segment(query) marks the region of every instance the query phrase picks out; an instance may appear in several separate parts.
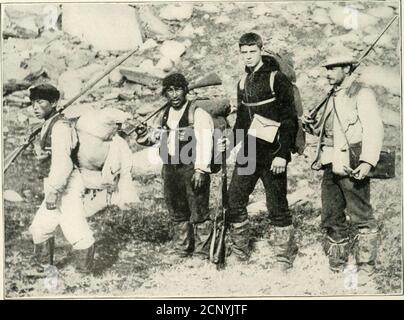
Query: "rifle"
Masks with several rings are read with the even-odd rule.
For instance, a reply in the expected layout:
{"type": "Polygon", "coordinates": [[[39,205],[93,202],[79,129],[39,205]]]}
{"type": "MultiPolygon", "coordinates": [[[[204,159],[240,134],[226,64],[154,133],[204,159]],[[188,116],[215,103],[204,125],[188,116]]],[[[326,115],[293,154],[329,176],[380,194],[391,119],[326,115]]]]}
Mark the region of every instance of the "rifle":
{"type": "MultiPolygon", "coordinates": [[[[120,65],[136,52],[139,50],[139,46],[133,50],[117,61],[109,68],[98,77],[94,80],[86,85],[82,90],[68,101],[63,107],[59,108],[57,112],[61,113],[83,95],[92,88],[101,80],[110,73],[117,67],[120,65]]],[[[22,152],[34,141],[37,134],[41,131],[42,124],[35,127],[31,133],[30,133],[22,144],[14,150],[6,157],[5,162],[3,173],[5,173],[9,167],[22,152]]]]}
{"type": "MultiPolygon", "coordinates": [[[[198,81],[194,83],[189,85],[189,91],[200,88],[217,85],[221,85],[222,81],[219,76],[215,73],[210,73],[198,81]]],[[[159,113],[167,107],[167,105],[166,104],[154,111],[143,120],[138,124],[144,126],[145,126],[149,120],[159,113]]],[[[137,133],[142,131],[139,131],[139,126],[136,126],[136,127],[127,132],[123,132],[126,137],[131,135],[132,133],[136,131],[137,133]]]]}
{"type": "Polygon", "coordinates": [[[221,222],[218,221],[219,215],[217,215],[214,222],[213,235],[211,240],[210,249],[210,260],[216,264],[217,270],[224,269],[225,265],[225,238],[227,226],[226,215],[226,210],[228,207],[227,180],[227,165],[226,156],[227,158],[226,145],[225,149],[222,155],[222,164],[221,187],[221,207],[220,214],[222,218],[221,222]],[[217,236],[220,238],[216,241],[217,236]],[[218,233],[218,228],[220,230],[218,233]]]}
{"type": "MultiPolygon", "coordinates": [[[[357,69],[362,62],[374,48],[377,43],[384,34],[389,28],[398,16],[394,16],[391,20],[383,30],[373,42],[366,50],[359,59],[357,63],[353,65],[351,71],[350,75],[357,69]]],[[[318,112],[325,104],[328,99],[334,92],[335,88],[333,87],[327,94],[326,96],[317,106],[310,110],[309,115],[310,118],[314,118],[318,112]]]]}

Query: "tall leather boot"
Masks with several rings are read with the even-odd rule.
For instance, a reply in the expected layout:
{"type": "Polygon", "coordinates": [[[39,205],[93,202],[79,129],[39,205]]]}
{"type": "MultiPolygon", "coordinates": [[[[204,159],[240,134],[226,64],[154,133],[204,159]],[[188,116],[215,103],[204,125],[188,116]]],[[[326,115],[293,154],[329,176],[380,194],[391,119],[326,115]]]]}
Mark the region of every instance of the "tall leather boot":
{"type": "Polygon", "coordinates": [[[329,259],[329,267],[331,271],[336,272],[340,272],[344,271],[344,269],[348,261],[349,255],[349,238],[344,238],[338,241],[334,240],[329,236],[327,236],[326,241],[324,247],[325,252],[329,259]]]}
{"type": "Polygon", "coordinates": [[[250,240],[250,224],[248,220],[246,220],[240,223],[230,223],[228,232],[231,245],[230,249],[231,253],[235,255],[239,261],[247,261],[250,256],[250,248],[249,244],[250,240]]]}
{"type": "Polygon", "coordinates": [[[194,240],[193,229],[192,224],[188,221],[184,221],[182,222],[174,222],[174,226],[173,247],[176,254],[181,257],[185,257],[191,254],[193,250],[194,240]]]}
{"type": "Polygon", "coordinates": [[[46,241],[39,244],[34,244],[34,249],[33,254],[30,261],[30,264],[34,271],[38,273],[42,273],[45,271],[45,267],[48,265],[53,265],[54,261],[54,251],[55,241],[53,236],[46,241]]]}
{"type": "Polygon", "coordinates": [[[368,228],[359,229],[359,230],[355,238],[354,253],[358,270],[358,280],[360,284],[366,284],[366,283],[370,276],[372,276],[375,270],[375,263],[377,255],[377,251],[379,242],[379,234],[377,229],[372,230],[368,228]]]}
{"type": "Polygon", "coordinates": [[[88,274],[92,272],[94,261],[95,247],[94,243],[93,245],[86,249],[80,250],[75,250],[73,254],[74,254],[75,263],[76,271],[81,273],[88,274]]]}
{"type": "Polygon", "coordinates": [[[291,225],[284,227],[273,227],[274,233],[274,245],[276,260],[276,264],[277,268],[281,271],[286,271],[293,266],[293,262],[296,256],[298,249],[294,237],[294,227],[291,225]]]}
{"type": "Polygon", "coordinates": [[[212,234],[212,230],[213,226],[211,219],[206,221],[201,223],[197,223],[193,225],[194,235],[194,255],[196,255],[203,259],[209,259],[210,242],[212,234]]]}

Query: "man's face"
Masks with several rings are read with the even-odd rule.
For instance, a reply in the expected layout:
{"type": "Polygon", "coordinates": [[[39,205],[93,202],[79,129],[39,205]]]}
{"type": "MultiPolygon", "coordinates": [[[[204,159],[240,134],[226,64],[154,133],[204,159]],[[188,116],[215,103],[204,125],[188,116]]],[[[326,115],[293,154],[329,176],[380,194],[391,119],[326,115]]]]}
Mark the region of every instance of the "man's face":
{"type": "Polygon", "coordinates": [[[240,51],[244,64],[248,67],[253,68],[259,64],[261,62],[262,58],[262,52],[258,45],[244,45],[240,47],[240,51]]]}
{"type": "Polygon", "coordinates": [[[55,105],[55,102],[52,103],[47,100],[39,99],[38,100],[34,100],[32,104],[35,116],[39,119],[46,119],[51,113],[55,105]]]}
{"type": "Polygon", "coordinates": [[[335,85],[337,86],[341,84],[345,78],[346,76],[346,68],[350,68],[349,67],[337,66],[326,67],[327,71],[327,79],[330,85],[335,85]]]}
{"type": "Polygon", "coordinates": [[[184,104],[186,100],[186,93],[184,89],[185,88],[180,87],[170,86],[166,91],[166,96],[170,105],[174,108],[177,109],[181,108],[184,104]]]}

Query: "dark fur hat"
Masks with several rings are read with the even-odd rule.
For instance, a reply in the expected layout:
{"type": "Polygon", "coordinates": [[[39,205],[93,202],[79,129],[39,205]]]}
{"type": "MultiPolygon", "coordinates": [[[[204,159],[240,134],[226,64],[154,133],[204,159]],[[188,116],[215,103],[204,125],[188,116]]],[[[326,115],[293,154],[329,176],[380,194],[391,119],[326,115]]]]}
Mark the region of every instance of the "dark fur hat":
{"type": "Polygon", "coordinates": [[[179,87],[183,88],[186,93],[188,93],[188,83],[186,79],[183,74],[178,73],[174,73],[170,75],[169,75],[163,79],[162,86],[163,86],[162,93],[164,95],[169,87],[173,86],[175,87],[179,87]]]}
{"type": "Polygon", "coordinates": [[[52,103],[53,102],[57,101],[60,97],[60,93],[57,89],[57,88],[50,84],[46,83],[42,83],[42,84],[37,85],[29,89],[30,93],[30,99],[31,101],[36,100],[47,100],[52,103]]]}

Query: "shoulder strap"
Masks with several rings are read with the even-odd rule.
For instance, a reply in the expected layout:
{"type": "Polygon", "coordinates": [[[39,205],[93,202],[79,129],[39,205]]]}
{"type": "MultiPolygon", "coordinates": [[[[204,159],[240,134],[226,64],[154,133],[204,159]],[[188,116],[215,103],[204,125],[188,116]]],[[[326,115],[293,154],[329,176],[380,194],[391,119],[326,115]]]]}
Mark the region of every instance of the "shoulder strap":
{"type": "Polygon", "coordinates": [[[276,71],[272,71],[270,74],[270,88],[272,93],[275,94],[274,87],[275,77],[278,71],[274,70],[276,71]]]}

